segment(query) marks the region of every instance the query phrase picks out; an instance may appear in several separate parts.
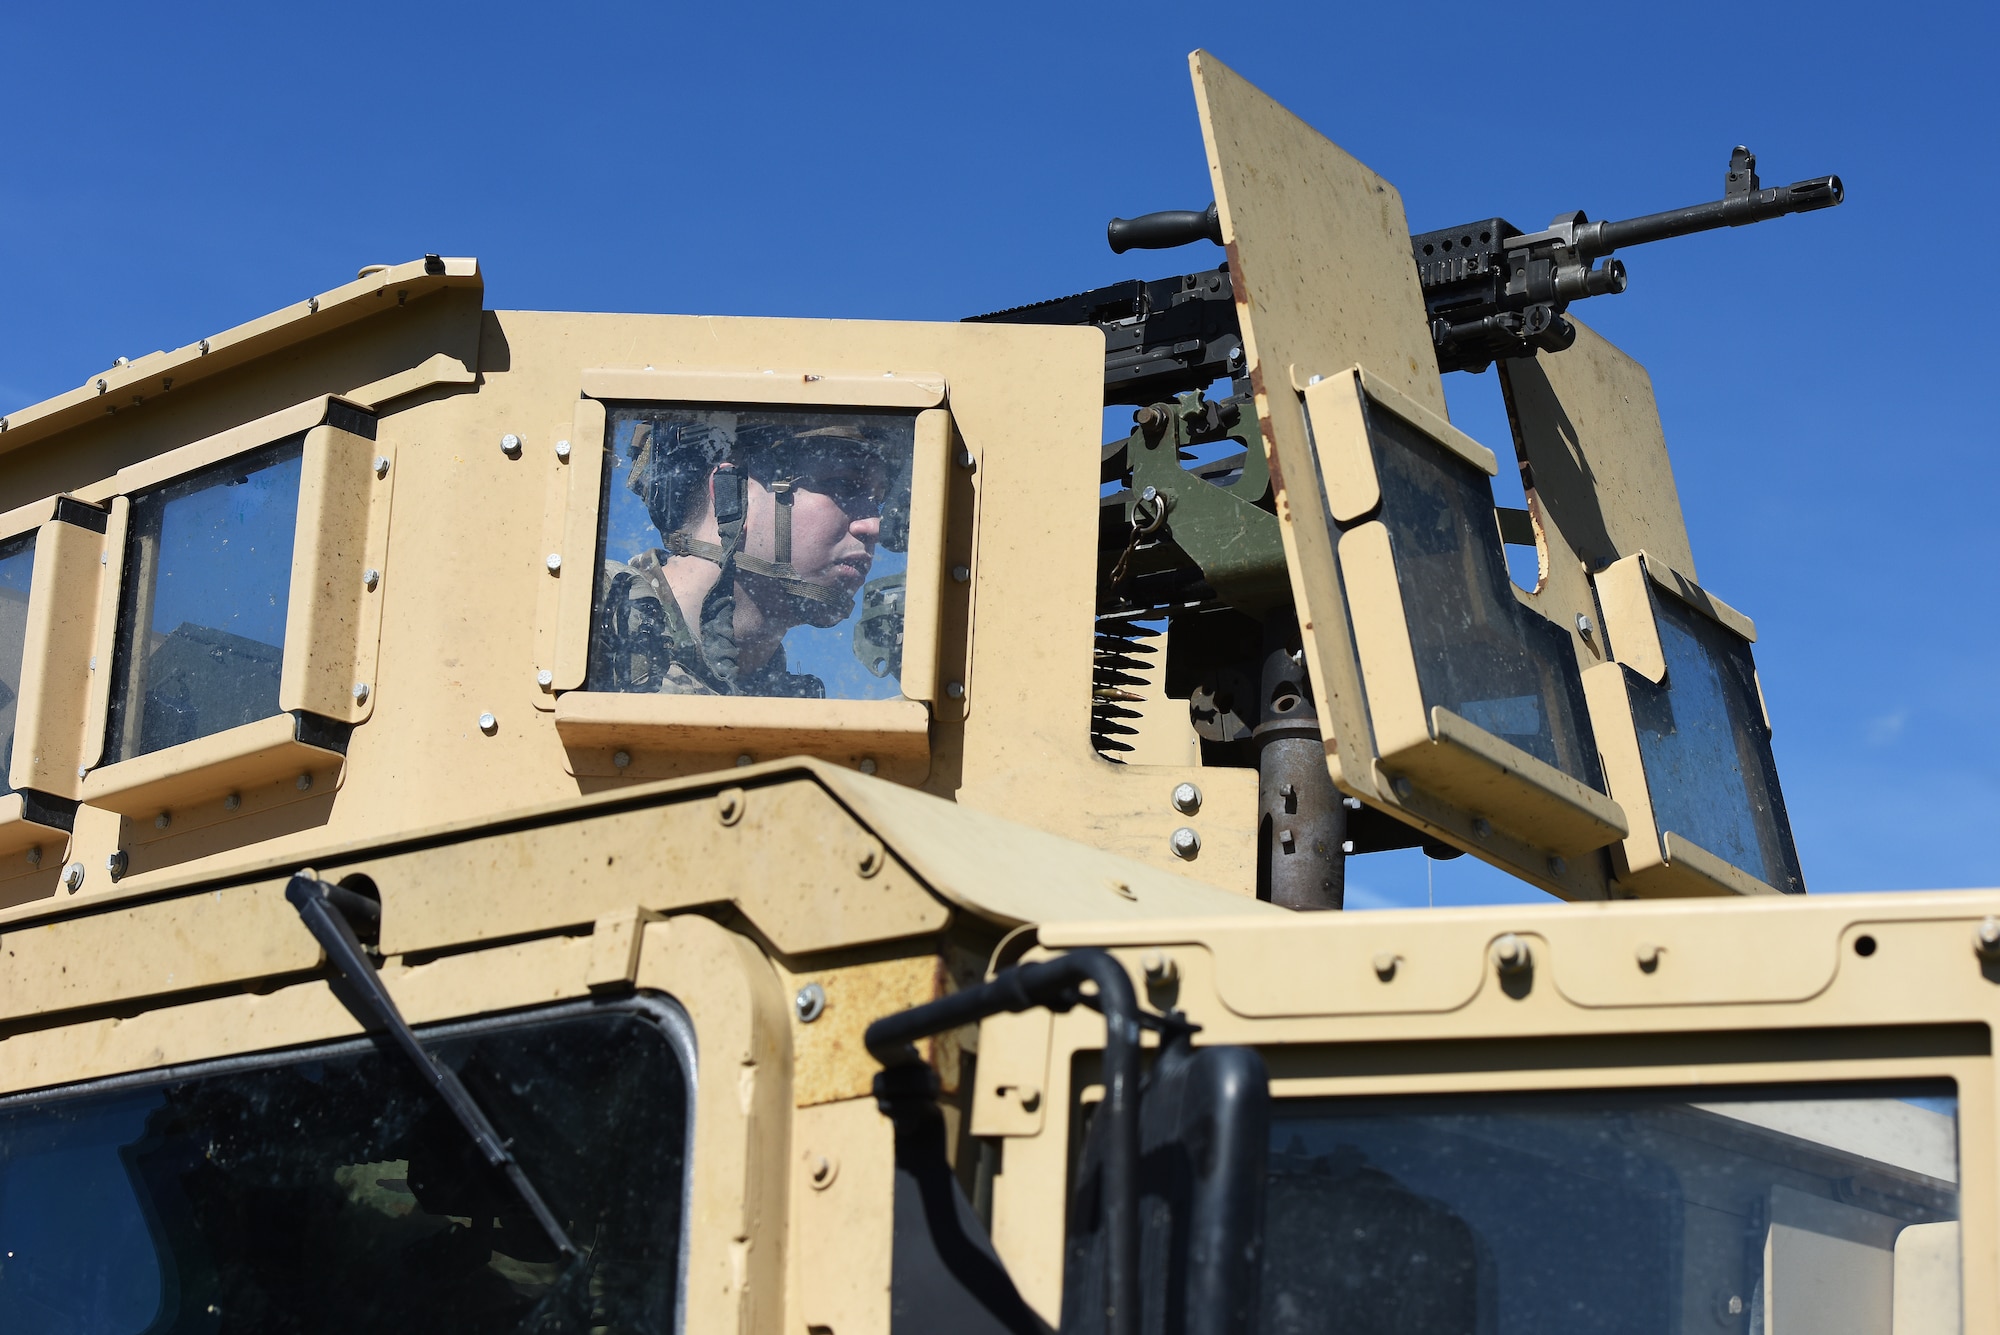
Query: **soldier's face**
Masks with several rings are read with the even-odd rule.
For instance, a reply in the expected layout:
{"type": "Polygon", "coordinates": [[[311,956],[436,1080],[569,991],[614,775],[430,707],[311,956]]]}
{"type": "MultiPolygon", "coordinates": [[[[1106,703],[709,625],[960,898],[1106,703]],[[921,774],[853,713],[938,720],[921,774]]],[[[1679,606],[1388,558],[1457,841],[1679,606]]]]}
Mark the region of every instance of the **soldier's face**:
{"type": "MultiPolygon", "coordinates": [[[[820,461],[791,495],[791,566],[796,577],[857,594],[867,578],[879,539],[882,479],[880,466],[863,460],[835,461],[820,461]]],[[[745,550],[764,559],[774,559],[777,499],[766,485],[752,481],[745,550]]]]}

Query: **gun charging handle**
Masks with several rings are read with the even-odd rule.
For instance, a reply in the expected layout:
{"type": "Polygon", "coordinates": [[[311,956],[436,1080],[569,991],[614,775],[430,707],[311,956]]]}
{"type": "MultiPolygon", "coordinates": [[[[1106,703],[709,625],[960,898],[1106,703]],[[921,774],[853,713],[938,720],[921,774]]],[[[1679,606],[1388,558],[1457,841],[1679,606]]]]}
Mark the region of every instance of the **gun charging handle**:
{"type": "Polygon", "coordinates": [[[1223,244],[1217,203],[1212,202],[1205,211],[1172,210],[1149,213],[1132,219],[1112,218],[1107,225],[1107,239],[1111,250],[1118,255],[1132,249],[1170,249],[1206,239],[1218,245],[1223,244]]]}

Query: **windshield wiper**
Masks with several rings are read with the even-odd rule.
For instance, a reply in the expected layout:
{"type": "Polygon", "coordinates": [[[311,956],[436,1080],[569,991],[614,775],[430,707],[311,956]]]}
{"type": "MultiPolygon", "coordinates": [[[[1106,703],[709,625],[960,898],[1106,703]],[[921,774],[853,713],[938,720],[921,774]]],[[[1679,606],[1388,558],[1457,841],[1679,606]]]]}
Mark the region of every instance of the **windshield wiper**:
{"type": "Polygon", "coordinates": [[[366,954],[349,914],[379,914],[379,906],[366,897],[319,879],[306,869],[294,875],[285,889],[288,897],[348,987],[334,992],[365,1029],[385,1031],[415,1067],[423,1080],[445,1103],[490,1166],[502,1171],[566,1262],[577,1258],[577,1248],[483,1111],[452,1070],[442,1065],[424,1048],[396,1006],[366,954]]]}

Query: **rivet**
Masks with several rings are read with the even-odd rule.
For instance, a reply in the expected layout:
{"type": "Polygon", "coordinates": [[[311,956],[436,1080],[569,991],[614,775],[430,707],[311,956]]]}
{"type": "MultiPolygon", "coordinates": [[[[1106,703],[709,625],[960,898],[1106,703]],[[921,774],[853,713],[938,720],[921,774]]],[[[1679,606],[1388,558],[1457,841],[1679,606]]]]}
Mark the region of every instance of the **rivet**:
{"type": "Polygon", "coordinates": [[[162,811],[156,817],[154,822],[155,828],[163,830],[169,828],[171,824],[171,816],[169,812],[162,811]]]}
{"type": "Polygon", "coordinates": [[[1372,962],[1373,970],[1382,981],[1386,982],[1392,980],[1396,973],[1400,962],[1400,957],[1390,952],[1385,951],[1374,954],[1372,962]]]}
{"type": "Polygon", "coordinates": [[[1312,374],[1308,380],[1308,385],[1315,385],[1321,383],[1324,378],[1322,374],[1312,374]]]}
{"type": "Polygon", "coordinates": [[[385,477],[390,468],[390,461],[387,456],[379,455],[373,458],[373,469],[378,478],[385,477]]]}
{"type": "Polygon", "coordinates": [[[877,761],[871,757],[864,757],[858,763],[857,768],[860,773],[868,775],[873,775],[877,773],[878,769],[877,761]]]}
{"type": "Polygon", "coordinates": [[[837,1176],[838,1170],[837,1161],[827,1155],[808,1153],[808,1174],[810,1183],[815,1190],[824,1190],[831,1185],[837,1176]]]}
{"type": "Polygon", "coordinates": [[[1593,633],[1594,625],[1591,618],[1586,614],[1578,614],[1575,620],[1577,631],[1582,635],[1589,636],[1593,633]]]}
{"type": "Polygon", "coordinates": [[[1493,959],[1502,975],[1517,975],[1527,970],[1533,961],[1528,943],[1523,938],[1508,932],[1497,939],[1493,947],[1493,959]]]}
{"type": "Polygon", "coordinates": [[[1637,947],[1635,955],[1638,966],[1641,970],[1650,973],[1656,970],[1664,953],[1663,948],[1656,944],[1644,943],[1637,947]]]}
{"type": "Polygon", "coordinates": [[[859,854],[856,865],[859,875],[865,878],[872,878],[882,870],[886,860],[884,851],[880,844],[871,839],[859,854]]]}
{"type": "Polygon", "coordinates": [[[201,355],[208,355],[210,351],[210,340],[205,338],[199,342],[199,351],[201,355]]]}
{"type": "Polygon", "coordinates": [[[231,793],[224,798],[223,805],[225,810],[234,811],[241,807],[241,794],[231,793]]]}
{"type": "Polygon", "coordinates": [[[554,451],[557,458],[561,461],[568,461],[571,455],[571,444],[567,439],[555,441],[554,451]]]}
{"type": "Polygon", "coordinates": [[[1983,919],[1976,930],[1975,941],[1976,950],[1982,958],[1991,960],[2000,959],[2000,916],[1989,915],[1983,919]]]}
{"type": "Polygon", "coordinates": [[[364,588],[369,591],[375,590],[379,585],[381,578],[381,572],[373,567],[364,571],[363,580],[364,588]]]}
{"type": "Polygon", "coordinates": [[[965,695],[965,685],[959,681],[950,681],[946,683],[945,692],[948,698],[955,700],[963,699],[965,695]]]}
{"type": "Polygon", "coordinates": [[[1399,798],[1407,799],[1413,795],[1413,783],[1406,777],[1398,776],[1392,781],[1392,789],[1399,798]]]}
{"type": "Polygon", "coordinates": [[[548,571],[553,574],[559,572],[563,564],[561,554],[551,552],[545,559],[545,564],[548,571]]]}
{"type": "Polygon", "coordinates": [[[613,752],[612,761],[615,768],[624,769],[631,764],[632,758],[629,752],[624,750],[620,750],[613,752]]]}
{"type": "Polygon", "coordinates": [[[1170,801],[1174,809],[1184,815],[1193,815],[1198,812],[1202,803],[1202,792],[1193,782],[1182,782],[1173,788],[1170,801]]]}
{"type": "Polygon", "coordinates": [[[538,686],[545,691],[551,690],[553,685],[553,672],[547,669],[541,669],[536,674],[536,681],[538,686]]]}
{"type": "Polygon", "coordinates": [[[1476,817],[1471,824],[1474,836],[1482,840],[1490,838],[1493,832],[1491,822],[1483,817],[1476,817]]]}
{"type": "Polygon", "coordinates": [[[490,712],[483,712],[478,716],[477,725],[482,733],[492,735],[497,729],[497,717],[490,712]]]}
{"type": "Polygon", "coordinates": [[[1151,485],[1147,485],[1143,489],[1140,496],[1141,501],[1149,504],[1157,500],[1159,494],[1156,487],[1151,485]]]}
{"type": "Polygon", "coordinates": [[[730,788],[718,793],[716,801],[716,814],[719,822],[725,826],[732,826],[741,819],[745,806],[745,797],[742,789],[730,788]]]}
{"type": "Polygon", "coordinates": [[[1174,831],[1170,838],[1170,845],[1174,854],[1184,860],[1192,860],[1198,855],[1200,848],[1200,836],[1192,827],[1180,827],[1174,831]]]}
{"type": "Polygon", "coordinates": [[[1159,986],[1175,981],[1178,976],[1178,966],[1171,956],[1160,950],[1147,950],[1141,958],[1141,966],[1147,983],[1154,986],[1159,986]]]}
{"type": "Polygon", "coordinates": [[[41,863],[43,858],[42,849],[38,844],[28,849],[26,855],[27,864],[31,867],[38,867],[41,863]]]}
{"type": "Polygon", "coordinates": [[[518,458],[522,452],[523,444],[521,437],[512,433],[507,433],[501,438],[500,447],[503,453],[511,458],[518,458]]]}
{"type": "Polygon", "coordinates": [[[86,874],[84,866],[81,862],[73,862],[67,865],[62,875],[62,883],[65,888],[73,893],[80,889],[84,883],[86,874]]]}
{"type": "Polygon", "coordinates": [[[970,573],[968,566],[961,564],[952,567],[951,577],[955,583],[965,583],[969,581],[970,573]]]}
{"type": "Polygon", "coordinates": [[[356,704],[365,704],[370,697],[370,685],[365,682],[357,682],[352,689],[352,695],[356,704]]]}
{"type": "Polygon", "coordinates": [[[961,451],[957,460],[958,466],[962,469],[969,470],[973,469],[975,462],[974,457],[970,451],[961,451]]]}
{"type": "Polygon", "coordinates": [[[1547,863],[1550,874],[1555,877],[1560,878],[1567,874],[1567,862],[1561,855],[1551,855],[1547,863]]]}
{"type": "Polygon", "coordinates": [[[77,777],[80,779],[87,777],[89,767],[80,765],[77,769],[77,777]]]}
{"type": "Polygon", "coordinates": [[[737,767],[748,767],[754,763],[753,757],[748,753],[741,753],[736,759],[736,763],[737,767]]]}
{"type": "Polygon", "coordinates": [[[794,999],[795,1011],[799,1020],[804,1023],[813,1023],[826,1011],[827,999],[823,987],[817,982],[810,982],[798,989],[794,999]]]}
{"type": "Polygon", "coordinates": [[[1288,828],[1278,831],[1278,842],[1283,852],[1290,854],[1295,853],[1295,838],[1292,830],[1288,828]]]}
{"type": "Polygon", "coordinates": [[[126,872],[129,865],[129,856],[125,850],[121,849],[113,852],[107,856],[105,865],[107,872],[114,881],[121,878],[126,872]]]}
{"type": "Polygon", "coordinates": [[[309,773],[301,773],[295,782],[296,789],[301,792],[310,791],[314,784],[313,776],[309,773]]]}

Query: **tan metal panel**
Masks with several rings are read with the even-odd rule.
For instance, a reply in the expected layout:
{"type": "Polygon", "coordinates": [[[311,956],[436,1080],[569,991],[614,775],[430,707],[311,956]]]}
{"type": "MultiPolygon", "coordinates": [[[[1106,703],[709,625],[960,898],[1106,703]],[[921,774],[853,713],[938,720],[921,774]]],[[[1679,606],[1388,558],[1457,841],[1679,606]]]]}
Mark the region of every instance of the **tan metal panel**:
{"type": "Polygon", "coordinates": [[[78,795],[92,682],[91,660],[96,638],[100,588],[107,576],[107,535],[78,525],[53,521],[44,524],[36,538],[9,783],[15,789],[33,789],[72,799],[78,795]]]}
{"type": "Polygon", "coordinates": [[[915,425],[911,471],[910,528],[906,552],[906,598],[900,681],[905,698],[929,702],[937,699],[942,689],[938,671],[941,610],[952,582],[945,557],[946,536],[950,507],[950,473],[958,439],[948,411],[933,408],[920,414],[915,425]]]}
{"type": "Polygon", "coordinates": [[[554,711],[557,730],[567,747],[681,750],[733,756],[737,753],[817,755],[853,763],[864,757],[920,758],[927,754],[929,711],[922,702],[908,699],[853,700],[696,696],[571,691],[558,698],[554,711]]]}
{"type": "Polygon", "coordinates": [[[97,765],[105,752],[114,657],[116,651],[119,607],[130,518],[130,501],[121,495],[112,498],[104,543],[105,570],[99,584],[92,639],[88,703],[79,765],[87,769],[97,765]]]}
{"type": "Polygon", "coordinates": [[[329,426],[314,426],[305,440],[278,702],[282,711],[302,710],[344,722],[361,723],[372,712],[381,597],[364,579],[366,569],[382,570],[395,476],[393,447],[329,426]]]}
{"type": "Polygon", "coordinates": [[[213,892],[0,932],[0,951],[5,951],[7,967],[0,971],[0,1016],[27,1017],[239,982],[317,967],[321,957],[319,948],[284,898],[282,881],[213,892]]]}
{"type": "Polygon", "coordinates": [[[794,1239],[790,1331],[887,1332],[894,1328],[890,1308],[894,1210],[885,1204],[894,1198],[895,1149],[893,1127],[871,1098],[803,1108],[794,1116],[791,1235],[794,1239]]]}
{"type": "Polygon", "coordinates": [[[1642,366],[1572,316],[1578,332],[1576,344],[1564,352],[1500,362],[1500,372],[1518,432],[1518,444],[1531,473],[1532,505],[1556,536],[1551,543],[1550,563],[1573,557],[1595,571],[1644,549],[1692,577],[1695,568],[1650,380],[1642,366]]]}
{"type": "Polygon", "coordinates": [[[563,524],[555,638],[554,691],[571,690],[583,686],[587,671],[593,596],[597,577],[598,531],[605,475],[607,418],[603,403],[589,397],[577,399],[570,438],[572,450],[567,466],[567,495],[563,524]]]}
{"type": "Polygon", "coordinates": [[[290,714],[281,714],[90,771],[82,783],[81,798],[88,805],[114,811],[132,819],[152,819],[157,813],[263,784],[302,779],[304,792],[319,782],[318,772],[342,769],[341,754],[295,740],[296,721],[290,714]]]}
{"type": "MultiPolygon", "coordinates": [[[[794,994],[804,984],[818,983],[824,991],[824,1008],[814,1020],[805,1023],[794,1012],[792,1089],[795,1106],[802,1108],[871,1096],[874,1078],[882,1066],[866,1049],[863,1032],[874,1019],[935,1000],[943,991],[944,975],[937,954],[927,949],[924,953],[809,970],[787,975],[785,980],[794,994]]],[[[919,1046],[928,1054],[929,1040],[919,1046]]]]}
{"type": "Polygon", "coordinates": [[[582,371],[582,393],[600,400],[636,400],[684,403],[748,403],[933,409],[944,401],[946,386],[943,376],[932,373],[885,372],[861,375],[850,371],[780,371],[736,367],[649,369],[592,368],[582,371]]]}

